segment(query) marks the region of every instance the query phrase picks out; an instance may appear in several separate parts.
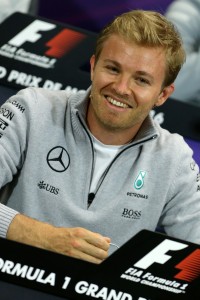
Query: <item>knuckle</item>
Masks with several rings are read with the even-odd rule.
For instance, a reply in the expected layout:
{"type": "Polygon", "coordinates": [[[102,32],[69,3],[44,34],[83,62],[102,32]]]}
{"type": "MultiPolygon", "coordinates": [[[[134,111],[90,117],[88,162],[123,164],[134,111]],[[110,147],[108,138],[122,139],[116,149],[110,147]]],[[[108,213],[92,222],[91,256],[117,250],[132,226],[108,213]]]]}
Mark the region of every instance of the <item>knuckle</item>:
{"type": "Polygon", "coordinates": [[[75,236],[80,238],[83,237],[83,229],[79,227],[75,228],[74,227],[74,232],[75,236]]]}
{"type": "Polygon", "coordinates": [[[71,240],[71,244],[72,248],[76,249],[80,249],[80,245],[81,247],[80,242],[78,239],[74,238],[71,240]]]}

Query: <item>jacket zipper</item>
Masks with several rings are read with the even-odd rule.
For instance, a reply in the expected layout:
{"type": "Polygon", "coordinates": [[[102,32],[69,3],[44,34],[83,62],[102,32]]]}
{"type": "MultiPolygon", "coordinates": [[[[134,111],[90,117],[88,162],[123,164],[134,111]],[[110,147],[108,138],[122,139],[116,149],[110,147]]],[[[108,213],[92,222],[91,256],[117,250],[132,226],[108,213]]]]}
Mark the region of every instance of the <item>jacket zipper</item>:
{"type": "MultiPolygon", "coordinates": [[[[134,144],[132,144],[126,147],[117,154],[110,164],[106,169],[103,174],[100,180],[94,193],[89,193],[88,196],[88,209],[89,207],[93,201],[96,195],[104,180],[111,167],[113,164],[123,152],[130,148],[138,145],[152,140],[156,138],[157,136],[157,134],[154,135],[142,141],[140,141],[134,144]]],[[[93,145],[92,140],[84,124],[79,116],[78,112],[77,111],[77,115],[79,119],[79,120],[83,127],[85,131],[89,138],[92,150],[92,170],[90,178],[90,184],[91,184],[93,172],[94,170],[94,149],[93,145]]]]}
{"type": "Polygon", "coordinates": [[[139,142],[132,145],[128,146],[122,150],[118,153],[110,164],[106,169],[103,174],[100,181],[99,182],[95,191],[95,193],[90,193],[92,194],[91,197],[89,193],[90,198],[92,198],[92,200],[90,204],[91,204],[95,197],[105,178],[110,169],[114,163],[122,153],[126,151],[126,150],[130,148],[138,145],[149,141],[154,139],[158,136],[156,135],[153,136],[145,140],[139,142]]]}
{"type": "MultiPolygon", "coordinates": [[[[88,132],[86,127],[85,126],[85,125],[81,119],[78,113],[78,112],[76,113],[79,120],[89,139],[92,151],[92,169],[90,175],[90,185],[91,187],[92,178],[94,170],[94,150],[93,143],[91,137],[88,132]]],[[[88,209],[90,205],[95,197],[95,194],[93,193],[88,193],[87,206],[88,209]]]]}

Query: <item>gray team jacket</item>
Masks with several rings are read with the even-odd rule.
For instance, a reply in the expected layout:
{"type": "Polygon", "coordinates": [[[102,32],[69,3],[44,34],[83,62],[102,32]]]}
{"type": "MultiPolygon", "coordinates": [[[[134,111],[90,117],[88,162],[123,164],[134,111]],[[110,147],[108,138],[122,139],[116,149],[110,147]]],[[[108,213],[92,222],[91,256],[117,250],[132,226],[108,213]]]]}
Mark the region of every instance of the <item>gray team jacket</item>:
{"type": "Polygon", "coordinates": [[[0,198],[1,202],[0,225],[2,236],[5,236],[9,223],[17,211],[32,217],[58,226],[75,227],[80,226],[110,237],[112,242],[120,246],[142,229],[155,230],[157,226],[163,226],[168,234],[182,239],[200,243],[200,213],[200,193],[198,171],[198,167],[192,159],[192,151],[179,135],[170,133],[148,117],[133,142],[124,147],[107,169],[93,194],[89,193],[91,180],[93,173],[94,152],[91,136],[85,121],[87,106],[88,93],[80,92],[68,97],[66,91],[51,91],[42,89],[28,88],[11,97],[0,109],[0,183],[1,191],[0,198]]]}

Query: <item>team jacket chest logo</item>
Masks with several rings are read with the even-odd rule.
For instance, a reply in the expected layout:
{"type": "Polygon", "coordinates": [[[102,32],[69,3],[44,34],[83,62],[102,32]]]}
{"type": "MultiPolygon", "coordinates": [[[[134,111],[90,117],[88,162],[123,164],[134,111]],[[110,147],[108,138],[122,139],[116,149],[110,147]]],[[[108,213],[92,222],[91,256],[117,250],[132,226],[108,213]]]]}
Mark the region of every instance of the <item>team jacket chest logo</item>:
{"type": "Polygon", "coordinates": [[[144,184],[144,178],[146,174],[146,172],[144,171],[140,171],[134,183],[134,187],[138,190],[142,188],[144,184]]]}
{"type": "Polygon", "coordinates": [[[132,197],[144,199],[148,199],[148,194],[143,194],[140,192],[139,192],[144,186],[144,182],[145,184],[144,180],[147,173],[146,171],[142,170],[140,170],[137,175],[137,176],[134,181],[133,188],[137,191],[130,190],[132,191],[128,191],[126,195],[132,197]]]}
{"type": "Polygon", "coordinates": [[[69,166],[70,162],[70,160],[68,152],[64,148],[60,146],[55,146],[57,147],[52,148],[47,155],[47,162],[49,166],[53,171],[58,172],[62,172],[66,171],[69,166]]]}

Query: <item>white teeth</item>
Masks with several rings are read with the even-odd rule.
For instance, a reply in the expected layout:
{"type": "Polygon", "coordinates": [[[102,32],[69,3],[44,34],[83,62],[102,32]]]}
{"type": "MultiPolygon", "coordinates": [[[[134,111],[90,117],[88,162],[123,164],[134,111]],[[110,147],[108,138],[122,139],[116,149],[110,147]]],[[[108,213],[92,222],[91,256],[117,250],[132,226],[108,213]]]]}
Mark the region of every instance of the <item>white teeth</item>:
{"type": "Polygon", "coordinates": [[[128,105],[121,102],[117,101],[110,97],[107,97],[107,100],[112,104],[118,107],[128,108],[128,105]]]}

